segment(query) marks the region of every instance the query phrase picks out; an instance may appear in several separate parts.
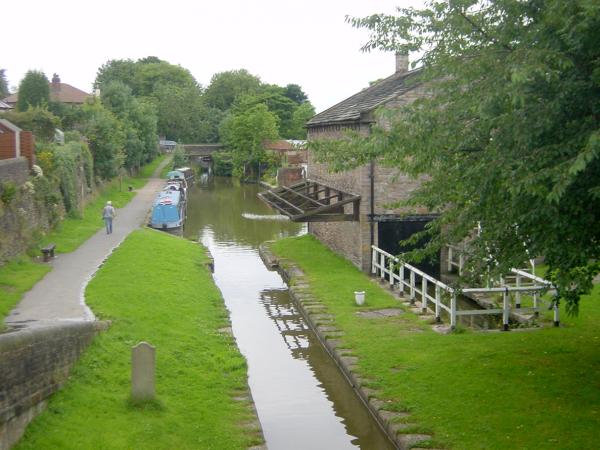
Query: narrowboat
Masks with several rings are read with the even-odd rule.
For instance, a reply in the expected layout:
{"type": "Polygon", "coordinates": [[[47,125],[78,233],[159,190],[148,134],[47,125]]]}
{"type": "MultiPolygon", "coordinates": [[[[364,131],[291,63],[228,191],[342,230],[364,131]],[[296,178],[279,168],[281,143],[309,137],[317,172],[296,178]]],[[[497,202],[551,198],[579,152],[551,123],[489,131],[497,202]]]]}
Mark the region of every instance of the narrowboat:
{"type": "Polygon", "coordinates": [[[188,167],[182,167],[180,168],[175,168],[174,171],[182,173],[188,185],[189,185],[193,184],[194,180],[194,170],[188,167]]]}
{"type": "Polygon", "coordinates": [[[150,222],[150,226],[153,228],[167,230],[183,227],[185,216],[185,203],[179,190],[169,190],[162,190],[157,196],[154,202],[150,222]]]}

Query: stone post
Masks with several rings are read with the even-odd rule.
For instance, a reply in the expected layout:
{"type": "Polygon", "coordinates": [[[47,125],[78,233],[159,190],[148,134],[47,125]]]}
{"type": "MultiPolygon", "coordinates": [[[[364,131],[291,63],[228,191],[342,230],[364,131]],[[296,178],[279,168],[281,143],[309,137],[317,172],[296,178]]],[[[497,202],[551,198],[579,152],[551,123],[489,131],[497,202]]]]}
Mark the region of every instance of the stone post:
{"type": "Polygon", "coordinates": [[[155,398],[155,347],[145,342],[141,342],[132,348],[132,362],[131,383],[132,381],[131,394],[133,400],[150,400],[155,398]]]}

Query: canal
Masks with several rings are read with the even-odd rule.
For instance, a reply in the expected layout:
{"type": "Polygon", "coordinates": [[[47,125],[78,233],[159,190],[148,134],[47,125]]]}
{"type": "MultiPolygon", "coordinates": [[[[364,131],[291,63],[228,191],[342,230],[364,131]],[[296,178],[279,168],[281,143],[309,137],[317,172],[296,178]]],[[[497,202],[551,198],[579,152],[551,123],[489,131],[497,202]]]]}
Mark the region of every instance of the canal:
{"type": "Polygon", "coordinates": [[[209,177],[203,176],[189,191],[188,216],[184,233],[185,237],[200,240],[211,252],[215,261],[215,281],[222,293],[231,318],[233,332],[238,346],[248,362],[249,384],[269,450],[362,448],[367,449],[390,449],[394,448],[306,324],[291,299],[285,284],[277,273],[267,270],[258,253],[258,246],[264,241],[303,234],[306,227],[278,216],[257,198],[259,186],[242,184],[231,178],[209,177]]]}

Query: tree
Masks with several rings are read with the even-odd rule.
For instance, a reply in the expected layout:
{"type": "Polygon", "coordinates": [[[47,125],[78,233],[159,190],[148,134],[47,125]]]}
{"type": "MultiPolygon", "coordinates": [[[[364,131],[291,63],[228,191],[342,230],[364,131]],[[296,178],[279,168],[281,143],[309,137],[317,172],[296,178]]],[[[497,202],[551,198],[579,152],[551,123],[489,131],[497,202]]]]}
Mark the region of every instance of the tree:
{"type": "Polygon", "coordinates": [[[11,94],[10,93],[7,78],[6,79],[5,69],[0,69],[0,100],[6,97],[11,94]]]}
{"type": "Polygon", "coordinates": [[[307,131],[305,125],[308,120],[315,115],[315,110],[312,104],[308,101],[304,102],[296,108],[293,114],[291,127],[290,131],[290,135],[292,139],[306,139],[307,131]]]}
{"type": "Polygon", "coordinates": [[[368,138],[354,138],[315,149],[322,158],[344,169],[376,159],[414,176],[429,175],[409,204],[423,205],[441,214],[428,231],[435,236],[428,248],[432,252],[445,243],[459,242],[469,236],[472,268],[478,272],[505,273],[509,267],[518,267],[531,256],[544,256],[558,293],[555,300],[564,299],[570,312],[576,312],[580,296],[591,289],[593,276],[600,270],[600,123],[600,32],[600,11],[595,0],[478,1],[470,0],[434,1],[421,9],[399,8],[396,16],[380,15],[348,19],[353,26],[368,29],[371,35],[363,50],[423,51],[421,81],[430,90],[430,96],[416,101],[400,111],[381,111],[387,127],[374,129],[368,138]],[[483,231],[477,236],[472,231],[479,221],[483,231]]]}
{"type": "Polygon", "coordinates": [[[260,164],[267,161],[267,156],[264,145],[266,140],[277,139],[277,117],[269,110],[265,104],[259,103],[244,109],[239,107],[225,119],[221,127],[221,137],[226,146],[232,153],[233,173],[238,176],[244,175],[247,168],[256,174],[260,164]]]}
{"type": "Polygon", "coordinates": [[[204,93],[204,100],[207,106],[225,111],[229,109],[239,95],[243,95],[257,93],[261,86],[261,82],[259,78],[251,74],[244,69],[224,72],[213,75],[210,83],[204,93]]]}
{"type": "Polygon", "coordinates": [[[109,179],[117,175],[125,160],[125,156],[123,148],[126,137],[119,120],[107,109],[100,102],[96,101],[83,105],[83,116],[82,131],[88,140],[90,150],[92,154],[94,163],[94,171],[97,176],[104,179],[109,179]]]}
{"type": "Polygon", "coordinates": [[[284,89],[284,95],[291,100],[300,105],[308,100],[308,98],[299,85],[295,84],[288,84],[284,89]]]}
{"type": "Polygon", "coordinates": [[[47,105],[50,99],[50,92],[48,79],[42,71],[29,70],[19,85],[18,94],[18,98],[16,106],[18,111],[26,111],[31,106],[38,106],[47,105]]]}
{"type": "Polygon", "coordinates": [[[124,144],[125,158],[124,165],[129,171],[136,172],[140,166],[154,157],[157,151],[157,115],[154,105],[140,101],[132,96],[131,89],[120,81],[111,81],[104,85],[101,97],[103,105],[108,109],[120,120],[125,139],[124,144]]]}

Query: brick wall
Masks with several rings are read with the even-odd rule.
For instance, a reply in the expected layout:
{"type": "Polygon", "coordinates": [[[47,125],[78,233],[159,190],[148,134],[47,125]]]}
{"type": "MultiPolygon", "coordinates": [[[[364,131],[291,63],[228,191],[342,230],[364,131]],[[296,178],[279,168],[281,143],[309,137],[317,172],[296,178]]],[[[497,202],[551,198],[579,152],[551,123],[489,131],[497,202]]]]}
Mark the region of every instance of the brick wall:
{"type": "Polygon", "coordinates": [[[0,334],[0,450],[9,449],[21,436],[27,425],[44,407],[46,399],[66,382],[70,369],[97,332],[108,327],[107,322],[71,322],[49,327],[31,328],[0,334]]]}
{"type": "Polygon", "coordinates": [[[29,167],[30,169],[34,163],[35,165],[35,153],[34,149],[35,143],[33,134],[29,131],[20,131],[20,150],[21,156],[26,157],[29,163],[29,167]]]}
{"type": "Polygon", "coordinates": [[[277,173],[277,184],[280,186],[289,186],[302,180],[303,178],[303,167],[287,167],[285,168],[278,168],[277,173]]]}

